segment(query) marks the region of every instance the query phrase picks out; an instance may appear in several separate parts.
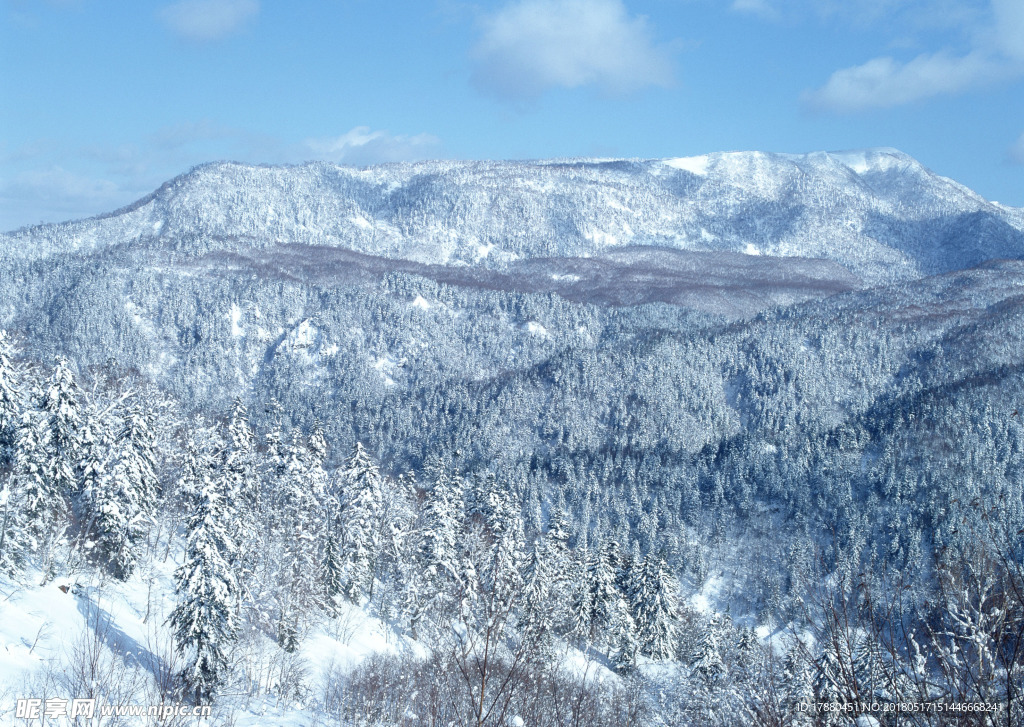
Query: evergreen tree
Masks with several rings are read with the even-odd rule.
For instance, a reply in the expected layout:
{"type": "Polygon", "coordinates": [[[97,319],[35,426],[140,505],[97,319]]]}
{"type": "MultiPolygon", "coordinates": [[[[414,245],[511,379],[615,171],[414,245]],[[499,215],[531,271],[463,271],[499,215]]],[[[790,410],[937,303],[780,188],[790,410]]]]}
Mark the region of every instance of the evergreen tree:
{"type": "Polygon", "coordinates": [[[290,651],[295,649],[298,637],[297,630],[301,615],[310,608],[323,603],[323,584],[320,573],[319,535],[321,531],[319,498],[323,494],[314,487],[314,468],[316,464],[312,453],[296,431],[284,451],[285,457],[282,476],[279,482],[279,516],[277,537],[280,544],[281,558],[277,596],[279,615],[279,642],[290,651]]]}
{"type": "Polygon", "coordinates": [[[507,489],[499,485],[496,479],[490,479],[487,497],[488,504],[485,525],[491,541],[491,555],[485,577],[486,586],[492,589],[500,600],[522,593],[523,584],[524,548],[525,542],[523,521],[520,513],[507,489]]]}
{"type": "Polygon", "coordinates": [[[725,665],[721,656],[718,633],[718,620],[712,616],[704,625],[698,637],[695,650],[690,664],[691,674],[700,680],[705,685],[716,685],[725,675],[725,665]]]}
{"type": "Polygon", "coordinates": [[[814,723],[814,688],[812,675],[806,661],[795,646],[787,652],[784,664],[783,682],[786,706],[791,718],[791,724],[795,727],[812,727],[814,723]]]}
{"type": "Polygon", "coordinates": [[[9,338],[6,331],[0,330],[0,468],[9,460],[14,446],[20,419],[22,406],[21,399],[21,384],[19,376],[11,361],[12,352],[9,338]]]}
{"type": "Polygon", "coordinates": [[[562,630],[566,633],[591,643],[595,636],[595,619],[593,595],[589,579],[589,569],[592,556],[585,545],[576,551],[575,555],[570,564],[568,584],[568,590],[570,594],[569,609],[565,624],[562,630]]]}
{"type": "Polygon", "coordinates": [[[80,393],[68,360],[58,356],[51,379],[39,398],[39,407],[43,415],[41,425],[49,430],[46,440],[48,460],[44,469],[51,493],[59,500],[59,506],[64,507],[68,498],[79,489],[76,470],[81,460],[79,433],[82,421],[79,397],[80,393]]]}
{"type": "Polygon", "coordinates": [[[238,585],[231,565],[236,555],[233,535],[225,529],[225,524],[234,522],[231,504],[227,498],[228,485],[225,473],[225,454],[219,443],[215,451],[196,456],[198,481],[188,488],[189,514],[186,526],[185,560],[175,573],[176,586],[179,602],[169,617],[177,650],[186,658],[186,664],[182,676],[188,688],[193,692],[197,703],[208,703],[227,675],[229,649],[237,633],[238,585]]]}
{"type": "Polygon", "coordinates": [[[117,579],[125,580],[131,575],[138,561],[139,550],[153,520],[157,500],[156,451],[150,416],[136,403],[129,409],[115,441],[115,453],[111,467],[98,472],[99,478],[92,485],[92,477],[98,468],[91,462],[87,463],[90,485],[83,493],[88,505],[95,541],[93,553],[117,579]]]}
{"type": "Polygon", "coordinates": [[[19,509],[22,532],[9,541],[13,548],[15,542],[21,542],[21,552],[39,552],[56,534],[63,519],[63,497],[53,489],[53,480],[49,477],[50,429],[44,425],[44,419],[37,410],[24,410],[16,441],[16,455],[11,479],[12,483],[10,504],[19,509]]]}
{"type": "MultiPolygon", "coordinates": [[[[261,547],[263,534],[261,522],[266,520],[263,510],[263,500],[255,435],[250,425],[248,413],[240,398],[235,398],[228,416],[226,438],[227,447],[225,471],[229,496],[234,505],[237,521],[233,528],[238,538],[237,561],[238,573],[243,584],[252,581],[258,560],[263,552],[261,547]]],[[[252,598],[247,589],[243,589],[247,598],[252,598]]]]}
{"type": "Polygon", "coordinates": [[[342,540],[342,566],[345,596],[353,602],[358,603],[361,597],[371,590],[376,570],[376,562],[380,550],[383,501],[381,473],[361,443],[357,442],[340,473],[342,503],[340,513],[342,540]]]}
{"type": "Polygon", "coordinates": [[[527,623],[530,627],[545,631],[550,630],[556,621],[555,610],[558,606],[553,596],[554,575],[552,571],[552,560],[550,556],[550,546],[544,537],[539,537],[533,544],[524,572],[523,600],[527,623]]]}
{"type": "Polygon", "coordinates": [[[449,578],[459,579],[458,553],[458,541],[463,525],[464,513],[462,500],[463,496],[464,482],[457,472],[450,472],[442,466],[437,472],[423,510],[418,551],[419,559],[428,582],[440,583],[449,578]]]}
{"type": "Polygon", "coordinates": [[[649,556],[641,561],[640,567],[633,569],[634,577],[630,590],[631,611],[636,624],[641,653],[657,660],[671,659],[675,649],[677,611],[676,598],[677,586],[668,571],[664,558],[649,556]]]}
{"type": "Polygon", "coordinates": [[[433,472],[433,483],[419,516],[415,536],[415,558],[410,564],[412,570],[407,570],[403,591],[403,610],[414,636],[428,616],[441,614],[450,604],[451,596],[458,590],[463,579],[462,565],[460,561],[459,544],[464,528],[465,516],[463,504],[464,482],[457,472],[452,472],[444,464],[434,464],[431,468],[433,472]]]}

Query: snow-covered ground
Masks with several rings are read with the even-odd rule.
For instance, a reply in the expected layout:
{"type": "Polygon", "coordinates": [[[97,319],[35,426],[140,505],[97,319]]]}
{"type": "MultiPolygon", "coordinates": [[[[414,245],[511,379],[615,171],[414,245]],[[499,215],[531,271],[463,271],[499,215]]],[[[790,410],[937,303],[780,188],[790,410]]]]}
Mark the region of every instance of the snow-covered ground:
{"type": "MultiPolygon", "coordinates": [[[[18,583],[4,576],[0,584],[0,725],[51,725],[90,724],[61,717],[34,720],[18,718],[18,700],[41,699],[41,712],[61,704],[45,700],[66,700],[65,709],[70,712],[73,699],[96,697],[95,724],[149,724],[146,717],[104,718],[99,714],[103,706],[129,706],[182,705],[178,699],[163,700],[161,686],[179,666],[166,620],[175,603],[173,573],[178,560],[171,551],[165,559],[160,552],[125,583],[106,578],[91,568],[72,570],[58,566],[55,576],[44,583],[40,570],[28,571],[18,583]]],[[[209,719],[190,718],[181,724],[263,727],[267,725],[309,725],[326,678],[333,672],[350,670],[371,654],[409,651],[422,657],[423,648],[353,605],[341,604],[337,618],[324,618],[310,628],[294,658],[285,659],[279,646],[264,634],[240,634],[233,681],[215,701],[209,719]]]]}

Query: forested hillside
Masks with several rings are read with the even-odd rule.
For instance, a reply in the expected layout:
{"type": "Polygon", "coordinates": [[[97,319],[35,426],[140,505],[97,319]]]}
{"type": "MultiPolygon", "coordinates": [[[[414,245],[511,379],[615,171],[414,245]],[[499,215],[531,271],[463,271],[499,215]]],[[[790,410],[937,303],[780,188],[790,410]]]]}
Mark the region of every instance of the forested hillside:
{"type": "Polygon", "coordinates": [[[379,168],[207,166],[169,183],[139,204],[104,218],[20,231],[0,238],[3,337],[0,347],[0,432],[3,521],[0,548],[10,617],[39,590],[67,585],[89,634],[112,628],[153,637],[106,637],[90,651],[28,634],[5,671],[61,698],[87,686],[66,676],[92,659],[112,670],[107,700],[213,703],[222,723],[368,724],[573,725],[853,725],[859,703],[969,704],[970,711],[871,714],[881,725],[1016,724],[1024,718],[1024,422],[1024,240],[1021,211],[992,205],[895,151],[841,155],[721,155],[663,162],[437,163],[379,168]],[[850,711],[816,711],[819,701],[850,711]]]}

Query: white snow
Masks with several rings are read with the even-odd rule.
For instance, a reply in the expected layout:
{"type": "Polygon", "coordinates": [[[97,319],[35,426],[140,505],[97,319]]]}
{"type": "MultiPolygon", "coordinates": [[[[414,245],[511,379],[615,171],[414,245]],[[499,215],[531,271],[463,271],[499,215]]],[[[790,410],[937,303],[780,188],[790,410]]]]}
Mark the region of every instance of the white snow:
{"type": "MultiPolygon", "coordinates": [[[[42,694],[41,687],[48,673],[65,673],[81,641],[96,627],[89,614],[111,619],[102,639],[104,659],[121,653],[129,667],[139,670],[143,681],[125,704],[146,705],[153,702],[156,691],[146,667],[171,654],[173,647],[166,620],[175,603],[173,573],[180,560],[180,551],[172,548],[170,559],[149,561],[126,584],[99,578],[96,573],[78,571],[74,576],[60,572],[44,586],[37,586],[43,575],[37,571],[27,573],[22,584],[0,575],[0,693],[4,694],[3,714],[13,715],[14,699],[51,697],[69,700],[83,695],[67,693],[42,694]]],[[[315,622],[296,655],[308,685],[321,685],[332,671],[348,671],[373,654],[409,651],[421,657],[427,654],[421,645],[395,632],[383,621],[350,604],[341,603],[338,617],[315,622]]],[[[241,700],[236,695],[225,694],[213,704],[213,721],[201,724],[220,724],[226,714],[237,727],[254,727],[271,724],[288,727],[310,724],[310,714],[304,699],[281,699],[271,695],[241,700]]],[[[250,658],[260,659],[278,653],[277,643],[264,636],[257,636],[250,644],[250,658]]],[[[96,707],[107,704],[101,696],[96,707]]],[[[269,672],[262,678],[272,679],[269,672]]]]}
{"type": "Polygon", "coordinates": [[[495,246],[494,243],[490,243],[486,245],[477,245],[476,256],[477,261],[487,258],[495,246]]]}
{"type": "Polygon", "coordinates": [[[231,332],[234,337],[244,337],[245,335],[244,331],[239,324],[243,313],[237,304],[232,304],[229,315],[231,320],[231,332]]]}
{"type": "Polygon", "coordinates": [[[420,295],[417,295],[411,304],[414,308],[415,307],[419,308],[423,310],[428,310],[432,307],[430,302],[420,295]]]}
{"type": "Polygon", "coordinates": [[[559,274],[551,274],[550,278],[555,281],[577,282],[577,281],[581,280],[581,276],[574,274],[559,274]]]}
{"type": "Polygon", "coordinates": [[[528,332],[534,335],[542,336],[544,337],[548,336],[548,332],[546,328],[539,323],[534,321],[527,322],[527,328],[528,332]]]}
{"type": "Polygon", "coordinates": [[[683,170],[699,176],[706,176],[708,172],[708,168],[710,160],[709,155],[699,155],[701,156],[685,157],[669,159],[664,161],[664,165],[677,169],[683,170]]]}
{"type": "Polygon", "coordinates": [[[589,230],[584,233],[584,238],[598,245],[605,246],[617,245],[620,241],[616,235],[600,230],[589,230]]]}
{"type": "Polygon", "coordinates": [[[744,254],[756,256],[761,255],[761,251],[752,243],[748,243],[744,250],[744,254]]]}
{"type": "Polygon", "coordinates": [[[350,218],[350,221],[358,227],[362,229],[367,229],[372,228],[373,224],[362,215],[357,215],[350,218]]]}
{"type": "Polygon", "coordinates": [[[289,343],[292,349],[302,349],[312,347],[318,330],[306,319],[301,322],[289,335],[289,343]]]}

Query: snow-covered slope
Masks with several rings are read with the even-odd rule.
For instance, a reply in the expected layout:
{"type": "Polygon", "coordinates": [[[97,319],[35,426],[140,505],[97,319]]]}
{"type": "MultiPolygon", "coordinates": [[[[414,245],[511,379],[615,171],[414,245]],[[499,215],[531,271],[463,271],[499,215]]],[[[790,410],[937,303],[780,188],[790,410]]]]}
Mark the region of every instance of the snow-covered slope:
{"type": "Polygon", "coordinates": [[[0,236],[0,255],[35,258],[61,251],[90,251],[123,244],[152,245],[190,255],[294,243],[334,246],[370,255],[435,264],[457,264],[502,269],[514,260],[542,257],[584,257],[629,245],[831,259],[870,283],[911,278],[970,266],[991,258],[1024,256],[1024,212],[989,202],[952,180],[935,175],[910,157],[893,149],[800,155],[736,152],[667,160],[559,160],[528,162],[434,162],[388,165],[360,169],[317,163],[282,168],[213,162],[170,181],[138,203],[100,218],[24,229],[0,236]]]}

